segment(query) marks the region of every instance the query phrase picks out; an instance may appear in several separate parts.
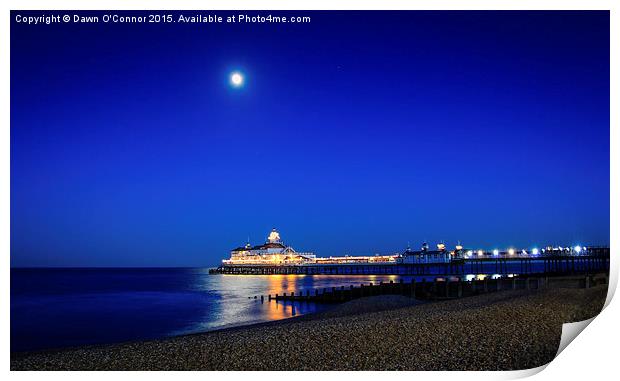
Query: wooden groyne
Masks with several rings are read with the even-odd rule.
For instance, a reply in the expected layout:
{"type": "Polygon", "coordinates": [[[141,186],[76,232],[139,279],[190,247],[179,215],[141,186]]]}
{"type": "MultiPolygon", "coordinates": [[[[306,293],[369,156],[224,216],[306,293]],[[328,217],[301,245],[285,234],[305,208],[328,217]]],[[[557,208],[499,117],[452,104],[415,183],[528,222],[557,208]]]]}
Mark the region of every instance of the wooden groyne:
{"type": "MultiPolygon", "coordinates": [[[[309,290],[271,295],[266,296],[268,300],[326,303],[339,303],[363,297],[389,294],[407,296],[422,300],[437,300],[458,298],[505,290],[536,290],[546,288],[589,288],[596,285],[609,283],[606,274],[586,275],[576,276],[550,277],[546,276],[501,278],[465,281],[465,280],[435,279],[431,281],[422,280],[417,282],[413,280],[407,283],[402,280],[398,282],[361,284],[357,288],[353,285],[309,290]]],[[[264,300],[263,295],[260,300],[264,300]]]]}

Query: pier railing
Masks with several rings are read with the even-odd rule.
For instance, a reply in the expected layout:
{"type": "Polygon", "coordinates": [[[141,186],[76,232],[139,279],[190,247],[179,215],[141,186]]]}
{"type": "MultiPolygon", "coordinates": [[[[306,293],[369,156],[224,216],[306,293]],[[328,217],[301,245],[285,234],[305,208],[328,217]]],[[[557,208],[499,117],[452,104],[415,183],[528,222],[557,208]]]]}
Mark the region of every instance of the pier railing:
{"type": "Polygon", "coordinates": [[[354,263],[332,264],[305,264],[291,265],[281,264],[277,265],[265,264],[240,265],[226,264],[215,269],[211,269],[209,273],[249,275],[271,275],[275,274],[284,275],[294,274],[313,275],[450,275],[477,274],[546,274],[550,275],[588,273],[600,271],[609,271],[609,255],[594,255],[592,256],[568,256],[493,258],[475,258],[443,263],[417,263],[413,264],[393,263],[354,263]]]}

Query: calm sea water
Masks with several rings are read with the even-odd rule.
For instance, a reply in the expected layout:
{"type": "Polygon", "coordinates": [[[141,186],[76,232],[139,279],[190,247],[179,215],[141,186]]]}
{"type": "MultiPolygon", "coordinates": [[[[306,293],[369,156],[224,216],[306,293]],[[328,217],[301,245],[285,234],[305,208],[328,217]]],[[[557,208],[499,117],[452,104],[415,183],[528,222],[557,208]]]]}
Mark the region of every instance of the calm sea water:
{"type": "MultiPolygon", "coordinates": [[[[398,282],[401,276],[389,275],[209,275],[207,268],[119,268],[75,269],[11,269],[11,351],[27,351],[148,339],[200,332],[233,326],[281,319],[318,311],[327,307],[310,303],[260,301],[260,295],[287,293],[326,288],[393,281],[398,282]]],[[[466,268],[466,280],[477,276],[470,274],[475,270],[466,268]]],[[[542,270],[542,262],[534,264],[534,271],[542,270]]],[[[518,273],[519,269],[515,264],[508,272],[518,273]]],[[[493,276],[493,265],[484,272],[493,276]]],[[[412,276],[402,276],[407,283],[412,276]]]]}
{"type": "Polygon", "coordinates": [[[397,276],[372,276],[281,275],[263,276],[237,275],[209,275],[207,269],[152,268],[147,269],[11,269],[11,351],[38,350],[83,345],[118,342],[165,337],[182,334],[201,332],[231,326],[281,319],[317,311],[326,307],[309,303],[260,302],[260,295],[306,290],[336,286],[394,280],[399,280],[397,276]]]}

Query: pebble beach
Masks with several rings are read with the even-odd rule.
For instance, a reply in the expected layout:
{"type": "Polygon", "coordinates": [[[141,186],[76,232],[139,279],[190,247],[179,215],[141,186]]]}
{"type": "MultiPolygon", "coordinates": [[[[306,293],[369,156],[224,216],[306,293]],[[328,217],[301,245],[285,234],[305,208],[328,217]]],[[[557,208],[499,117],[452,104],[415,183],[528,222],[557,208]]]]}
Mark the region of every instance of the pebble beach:
{"type": "Polygon", "coordinates": [[[273,322],[158,340],[78,348],[56,351],[11,354],[11,370],[516,370],[537,367],[552,361],[558,349],[563,323],[584,320],[597,315],[603,307],[607,291],[606,285],[587,289],[546,289],[538,291],[504,291],[466,298],[427,303],[420,303],[407,297],[390,295],[363,298],[344,303],[324,312],[273,322]]]}

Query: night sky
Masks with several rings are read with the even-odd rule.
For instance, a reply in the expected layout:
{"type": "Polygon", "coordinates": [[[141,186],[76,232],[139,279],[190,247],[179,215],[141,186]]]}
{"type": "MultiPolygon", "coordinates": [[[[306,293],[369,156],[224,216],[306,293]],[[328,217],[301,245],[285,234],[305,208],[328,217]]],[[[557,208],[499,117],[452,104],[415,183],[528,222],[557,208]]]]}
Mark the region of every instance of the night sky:
{"type": "Polygon", "coordinates": [[[321,255],[387,253],[442,240],[451,247],[458,241],[471,248],[531,247],[552,244],[608,245],[609,241],[610,177],[609,12],[282,12],[313,17],[308,24],[59,24],[30,26],[16,23],[13,11],[11,33],[11,266],[213,266],[249,238],[254,245],[263,242],[271,228],[277,227],[287,245],[321,255]],[[245,86],[233,89],[228,80],[234,70],[245,74],[245,86]]]}

